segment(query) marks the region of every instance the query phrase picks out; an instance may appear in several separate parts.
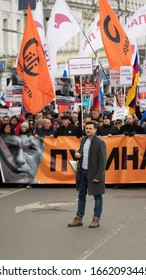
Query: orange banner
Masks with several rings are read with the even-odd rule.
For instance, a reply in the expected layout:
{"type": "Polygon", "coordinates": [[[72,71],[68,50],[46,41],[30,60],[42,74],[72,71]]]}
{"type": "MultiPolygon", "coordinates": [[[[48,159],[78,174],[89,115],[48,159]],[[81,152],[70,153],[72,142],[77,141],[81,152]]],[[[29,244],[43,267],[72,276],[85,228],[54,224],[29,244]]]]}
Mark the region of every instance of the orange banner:
{"type": "Polygon", "coordinates": [[[37,29],[31,13],[30,5],[28,5],[28,12],[27,16],[25,29],[22,42],[20,51],[17,64],[17,68],[16,70],[19,76],[22,80],[23,88],[23,103],[27,110],[35,114],[41,110],[47,105],[54,99],[54,92],[51,81],[46,61],[45,57],[43,52],[42,45],[37,29]]]}
{"type": "Polygon", "coordinates": [[[146,174],[145,168],[146,170],[146,137],[141,135],[137,135],[132,137],[126,136],[103,137],[104,142],[105,141],[107,149],[107,154],[106,177],[106,183],[112,184],[123,183],[145,183],[146,179],[145,172],[146,174]]]}
{"type": "MultiPolygon", "coordinates": [[[[145,136],[137,135],[132,137],[126,136],[119,136],[106,137],[102,137],[106,144],[107,150],[106,182],[107,184],[130,183],[145,183],[146,156],[146,141],[145,136]]],[[[80,139],[72,136],[68,137],[60,136],[62,137],[54,138],[45,137],[45,149],[42,160],[35,178],[36,180],[45,184],[75,184],[75,175],[68,162],[68,160],[72,160],[74,151],[79,149],[80,143],[80,139]]]]}
{"type": "Polygon", "coordinates": [[[101,29],[101,35],[104,46],[108,60],[110,67],[110,68],[115,70],[120,71],[120,66],[131,66],[132,50],[129,40],[116,15],[109,4],[107,0],[99,0],[100,25],[101,29]]]}
{"type": "Polygon", "coordinates": [[[68,136],[61,136],[57,138],[44,137],[46,138],[44,139],[45,145],[45,150],[43,155],[42,160],[35,178],[38,181],[47,184],[74,184],[75,182],[75,176],[73,171],[68,162],[68,160],[72,160],[73,159],[72,155],[75,151],[79,149],[80,145],[80,139],[72,136],[66,137],[68,136]]]}

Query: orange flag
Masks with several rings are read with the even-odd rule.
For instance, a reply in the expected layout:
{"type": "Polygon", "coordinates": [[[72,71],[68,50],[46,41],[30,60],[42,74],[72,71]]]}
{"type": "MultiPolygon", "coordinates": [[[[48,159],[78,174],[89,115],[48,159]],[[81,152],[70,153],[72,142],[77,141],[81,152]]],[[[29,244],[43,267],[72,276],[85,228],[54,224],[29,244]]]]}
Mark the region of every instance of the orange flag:
{"type": "Polygon", "coordinates": [[[35,114],[41,110],[47,105],[54,99],[54,92],[51,81],[45,57],[43,52],[42,45],[38,32],[31,13],[30,5],[28,5],[28,13],[22,42],[18,59],[17,66],[17,72],[20,77],[22,81],[23,87],[23,99],[22,101],[27,110],[35,114]]]}
{"type": "Polygon", "coordinates": [[[101,29],[101,35],[103,43],[106,53],[109,64],[111,69],[113,69],[117,71],[120,71],[120,66],[131,66],[132,50],[129,40],[117,17],[116,15],[110,6],[107,0],[99,0],[100,25],[101,29]]]}

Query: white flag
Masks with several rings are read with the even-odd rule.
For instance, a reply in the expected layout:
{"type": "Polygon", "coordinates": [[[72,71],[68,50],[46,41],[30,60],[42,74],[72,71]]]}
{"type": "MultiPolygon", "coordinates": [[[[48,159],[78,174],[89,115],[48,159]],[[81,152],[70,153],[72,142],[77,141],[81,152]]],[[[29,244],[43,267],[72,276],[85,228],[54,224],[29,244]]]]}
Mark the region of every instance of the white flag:
{"type": "Polygon", "coordinates": [[[51,61],[49,52],[47,44],[47,40],[46,40],[44,27],[43,18],[43,6],[42,2],[37,2],[36,8],[33,13],[33,17],[37,28],[37,30],[39,34],[42,44],[45,56],[48,68],[52,81],[53,83],[53,79],[55,82],[55,78],[53,73],[52,72],[51,61]]]}
{"type": "Polygon", "coordinates": [[[71,10],[67,4],[65,0],[57,0],[52,10],[50,19],[48,22],[47,39],[49,47],[49,50],[53,48],[53,50],[57,51],[60,48],[68,41],[80,31],[81,31],[80,27],[73,14],[71,10]]]}
{"type": "Polygon", "coordinates": [[[79,52],[79,56],[87,56],[99,49],[103,47],[103,45],[100,30],[100,24],[99,15],[97,15],[87,31],[85,36],[84,37],[82,42],[81,45],[79,52]]]}
{"type": "Polygon", "coordinates": [[[129,20],[124,28],[127,35],[129,39],[133,38],[137,38],[141,36],[145,36],[146,34],[146,5],[142,7],[141,7],[129,20]]]}

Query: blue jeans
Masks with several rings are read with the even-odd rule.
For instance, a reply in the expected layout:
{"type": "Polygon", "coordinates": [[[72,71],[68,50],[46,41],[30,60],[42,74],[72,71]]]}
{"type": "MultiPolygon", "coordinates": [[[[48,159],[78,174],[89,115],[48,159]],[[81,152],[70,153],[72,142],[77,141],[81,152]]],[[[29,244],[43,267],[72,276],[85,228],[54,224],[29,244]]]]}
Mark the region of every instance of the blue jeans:
{"type": "MultiPolygon", "coordinates": [[[[78,202],[78,209],[76,215],[79,219],[82,219],[85,213],[86,202],[86,198],[88,186],[87,174],[87,170],[83,169],[81,171],[81,176],[79,189],[78,202]]],[[[96,220],[100,220],[101,215],[102,211],[103,200],[102,195],[94,195],[95,202],[94,206],[94,210],[93,219],[96,220]]]]}

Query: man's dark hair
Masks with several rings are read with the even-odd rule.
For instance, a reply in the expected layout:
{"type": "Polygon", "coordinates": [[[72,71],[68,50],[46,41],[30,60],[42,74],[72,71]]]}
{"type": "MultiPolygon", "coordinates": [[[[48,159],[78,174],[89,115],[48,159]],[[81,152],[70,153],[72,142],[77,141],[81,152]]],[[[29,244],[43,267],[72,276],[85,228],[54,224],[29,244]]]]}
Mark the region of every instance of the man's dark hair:
{"type": "Polygon", "coordinates": [[[4,129],[8,126],[10,126],[10,123],[5,123],[3,124],[2,124],[1,128],[1,132],[4,133],[4,129]]]}
{"type": "Polygon", "coordinates": [[[61,120],[67,120],[65,119],[71,120],[71,117],[68,115],[63,115],[61,118],[61,120]]]}
{"type": "Polygon", "coordinates": [[[16,119],[19,124],[19,118],[15,115],[13,115],[10,120],[10,121],[14,119],[16,119]]]}
{"type": "Polygon", "coordinates": [[[71,85],[71,79],[70,78],[66,78],[62,77],[64,78],[59,78],[61,79],[59,80],[63,82],[71,85]]]}
{"type": "Polygon", "coordinates": [[[10,117],[7,115],[5,116],[3,116],[2,120],[6,119],[4,118],[9,118],[10,121],[10,117]]]}
{"type": "Polygon", "coordinates": [[[88,125],[93,124],[95,129],[97,128],[97,123],[94,121],[89,121],[85,123],[85,127],[88,125]]]}
{"type": "Polygon", "coordinates": [[[26,112],[25,116],[26,120],[28,118],[32,118],[33,120],[33,114],[30,112],[26,112]]]}

